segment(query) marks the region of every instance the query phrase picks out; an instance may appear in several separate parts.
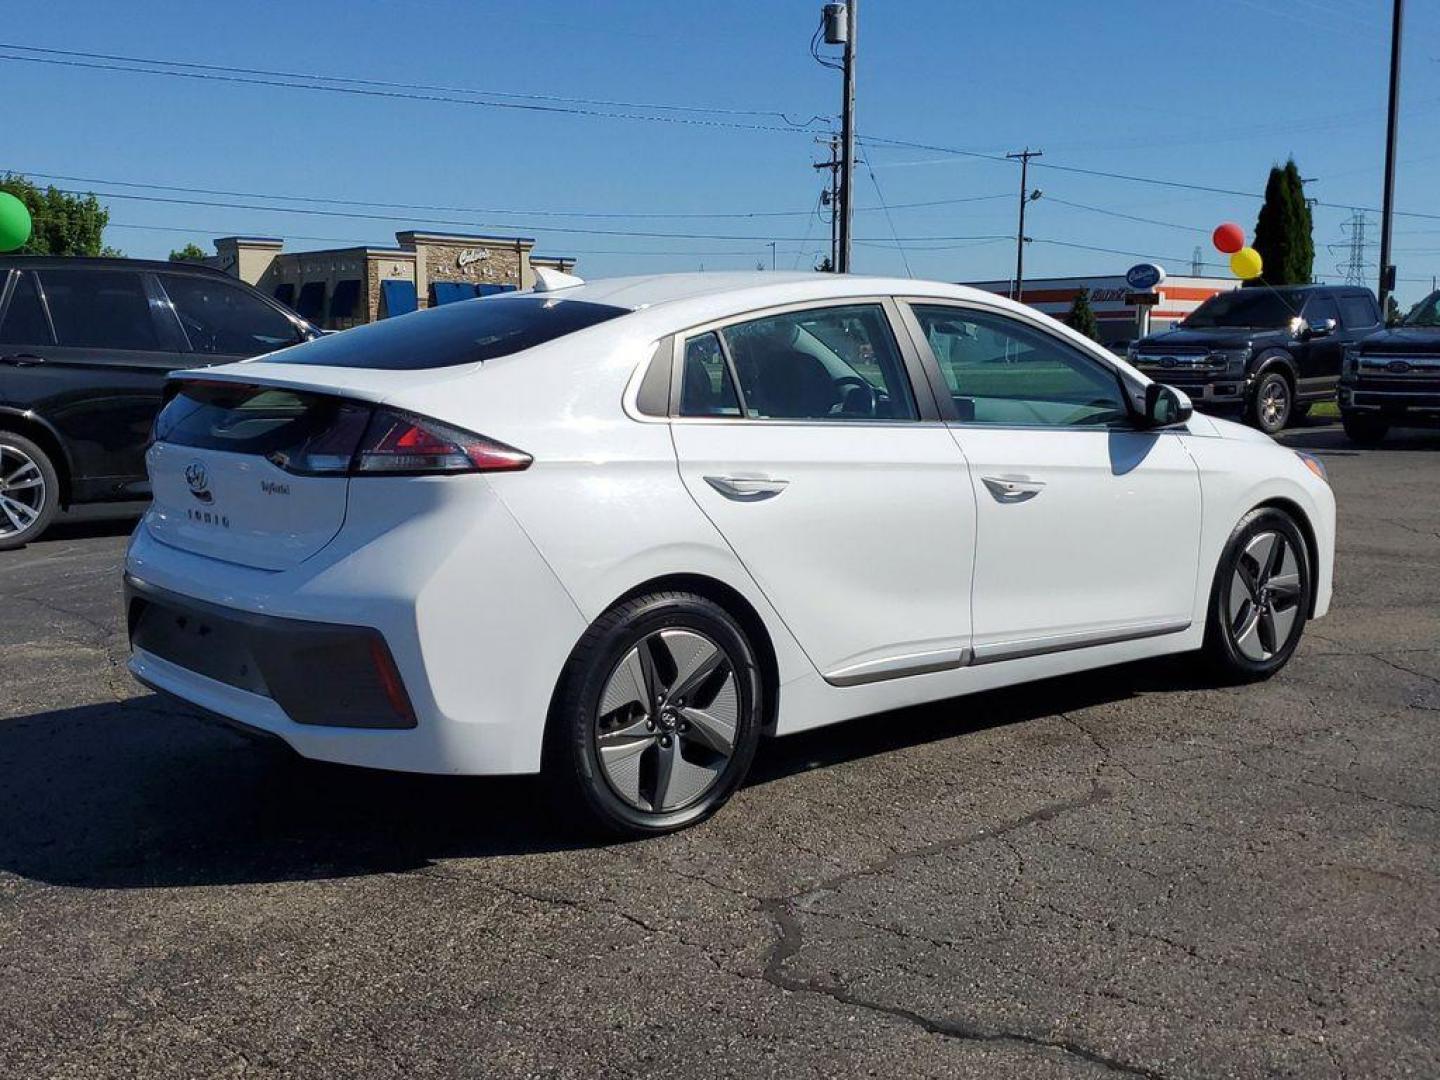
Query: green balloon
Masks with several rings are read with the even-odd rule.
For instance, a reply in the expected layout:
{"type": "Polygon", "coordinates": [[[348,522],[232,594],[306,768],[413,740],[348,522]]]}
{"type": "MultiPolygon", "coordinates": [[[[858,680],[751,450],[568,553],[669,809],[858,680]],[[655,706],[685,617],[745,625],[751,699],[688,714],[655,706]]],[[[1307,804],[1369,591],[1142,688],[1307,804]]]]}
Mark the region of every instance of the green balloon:
{"type": "Polygon", "coordinates": [[[0,191],[0,252],[10,252],[22,247],[30,238],[32,227],[31,215],[24,203],[11,193],[0,191]]]}

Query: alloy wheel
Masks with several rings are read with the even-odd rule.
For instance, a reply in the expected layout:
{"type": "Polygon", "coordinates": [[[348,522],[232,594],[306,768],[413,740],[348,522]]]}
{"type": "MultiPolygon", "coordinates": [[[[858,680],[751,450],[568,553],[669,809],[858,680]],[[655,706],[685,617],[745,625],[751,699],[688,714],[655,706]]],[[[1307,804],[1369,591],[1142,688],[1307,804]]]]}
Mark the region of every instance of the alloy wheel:
{"type": "Polygon", "coordinates": [[[0,442],[0,537],[13,536],[30,528],[41,516],[45,509],[48,496],[44,474],[39,465],[30,455],[13,445],[0,442]]]}
{"type": "Polygon", "coordinates": [[[1283,425],[1288,416],[1289,406],[1289,389],[1283,378],[1270,379],[1262,388],[1258,403],[1258,413],[1265,430],[1274,430],[1283,425]]]}
{"type": "Polygon", "coordinates": [[[716,641],[695,630],[672,628],[651,632],[628,651],[613,670],[600,697],[595,720],[595,745],[602,772],[613,791],[633,808],[656,813],[674,811],[700,798],[719,780],[734,753],[741,704],[732,659],[716,641]]]}
{"type": "Polygon", "coordinates": [[[1302,592],[1298,554],[1289,540],[1279,532],[1263,531],[1252,537],[1239,554],[1229,589],[1229,631],[1236,648],[1247,659],[1257,662],[1267,661],[1285,647],[1298,616],[1302,592]]]}

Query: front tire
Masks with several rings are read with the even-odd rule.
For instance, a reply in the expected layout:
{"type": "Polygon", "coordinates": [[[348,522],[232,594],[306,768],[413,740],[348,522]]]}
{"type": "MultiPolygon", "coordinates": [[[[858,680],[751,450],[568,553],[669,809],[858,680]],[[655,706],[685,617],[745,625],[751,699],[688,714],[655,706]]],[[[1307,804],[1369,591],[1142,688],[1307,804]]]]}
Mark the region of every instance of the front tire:
{"type": "Polygon", "coordinates": [[[1294,398],[1293,390],[1287,377],[1277,369],[1263,374],[1254,390],[1247,412],[1247,418],[1251,425],[1273,437],[1285,429],[1290,420],[1294,398]]]}
{"type": "Polygon", "coordinates": [[[39,538],[49,525],[58,509],[60,490],[57,472],[47,453],[31,440],[9,431],[0,430],[0,550],[16,549],[39,538]]]}
{"type": "Polygon", "coordinates": [[[701,822],[720,808],[744,780],[758,745],[762,720],[761,676],[754,650],[740,625],[719,605],[702,596],[681,592],[657,592],[626,601],[600,616],[578,643],[563,674],[550,719],[546,767],[566,806],[606,833],[644,837],[673,831],[701,822]]]}
{"type": "Polygon", "coordinates": [[[1292,517],[1274,508],[1261,508],[1246,515],[1235,528],[1223,550],[1212,586],[1204,652],[1212,671],[1229,683],[1265,680],[1284,667],[1298,645],[1310,608],[1314,585],[1307,547],[1292,517]]]}
{"type": "Polygon", "coordinates": [[[1363,446],[1375,446],[1380,444],[1388,433],[1390,425],[1378,415],[1363,413],[1342,413],[1342,424],[1346,435],[1351,441],[1363,446]]]}

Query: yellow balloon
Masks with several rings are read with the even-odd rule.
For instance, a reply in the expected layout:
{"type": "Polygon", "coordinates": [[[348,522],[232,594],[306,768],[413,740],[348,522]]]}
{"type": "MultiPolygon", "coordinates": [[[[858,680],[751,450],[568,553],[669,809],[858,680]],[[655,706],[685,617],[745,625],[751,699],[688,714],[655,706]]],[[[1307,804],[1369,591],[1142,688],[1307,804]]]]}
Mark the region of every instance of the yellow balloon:
{"type": "Polygon", "coordinates": [[[1263,261],[1261,256],[1253,247],[1245,246],[1230,256],[1229,264],[1232,271],[1237,277],[1243,280],[1247,280],[1259,277],[1263,269],[1263,261]]]}

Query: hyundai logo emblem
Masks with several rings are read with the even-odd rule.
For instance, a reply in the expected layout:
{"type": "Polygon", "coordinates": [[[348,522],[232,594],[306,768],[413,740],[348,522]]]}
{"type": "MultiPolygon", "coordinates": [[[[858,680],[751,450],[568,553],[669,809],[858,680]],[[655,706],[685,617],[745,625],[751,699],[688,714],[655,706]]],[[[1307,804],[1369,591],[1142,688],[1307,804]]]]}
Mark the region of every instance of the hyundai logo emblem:
{"type": "Polygon", "coordinates": [[[1392,360],[1387,365],[1387,370],[1393,373],[1404,373],[1409,371],[1412,365],[1408,361],[1402,360],[1392,360]]]}
{"type": "Polygon", "coordinates": [[[203,503],[212,503],[213,495],[208,489],[208,476],[204,464],[198,461],[193,461],[186,467],[185,476],[186,482],[193,496],[203,503]]]}

